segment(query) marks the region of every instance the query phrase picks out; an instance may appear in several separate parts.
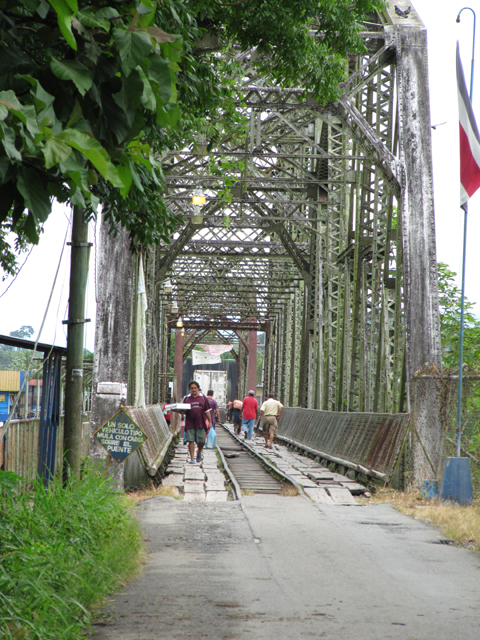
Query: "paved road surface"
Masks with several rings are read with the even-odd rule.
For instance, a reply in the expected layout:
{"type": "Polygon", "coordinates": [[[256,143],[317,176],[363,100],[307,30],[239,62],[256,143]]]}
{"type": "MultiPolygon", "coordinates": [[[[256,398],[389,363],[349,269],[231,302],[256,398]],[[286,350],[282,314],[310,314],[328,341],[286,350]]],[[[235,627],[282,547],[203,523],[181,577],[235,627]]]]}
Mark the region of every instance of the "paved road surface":
{"type": "Polygon", "coordinates": [[[214,503],[181,501],[165,497],[157,497],[141,503],[139,513],[149,550],[144,573],[108,604],[103,618],[94,627],[94,636],[100,640],[182,640],[186,638],[286,640],[324,638],[331,640],[461,640],[480,640],[480,555],[445,544],[440,534],[431,526],[398,513],[390,505],[344,506],[315,504],[302,496],[292,497],[255,495],[244,497],[244,510],[235,502],[214,503]]]}

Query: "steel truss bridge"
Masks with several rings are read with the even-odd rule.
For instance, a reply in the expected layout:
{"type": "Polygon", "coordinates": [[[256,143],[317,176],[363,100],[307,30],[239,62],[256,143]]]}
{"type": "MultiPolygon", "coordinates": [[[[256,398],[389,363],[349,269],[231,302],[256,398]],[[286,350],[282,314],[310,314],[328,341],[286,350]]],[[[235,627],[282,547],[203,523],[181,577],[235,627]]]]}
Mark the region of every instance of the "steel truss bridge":
{"type": "MultiPolygon", "coordinates": [[[[200,136],[193,146],[166,153],[162,159],[167,182],[166,200],[173,211],[185,218],[185,225],[168,244],[152,248],[144,255],[148,306],[147,319],[148,354],[146,366],[147,402],[162,402],[174,339],[176,375],[181,377],[181,363],[197,343],[237,343],[235,356],[240,367],[239,395],[255,383],[256,332],[265,331],[264,390],[272,390],[285,405],[337,411],[398,412],[409,411],[409,383],[417,369],[425,363],[440,363],[440,349],[431,162],[431,145],[426,30],[412,5],[407,17],[396,15],[394,2],[387,2],[387,8],[364,24],[365,54],[348,58],[348,76],[337,104],[320,105],[304,89],[270,86],[254,67],[255,50],[230,54],[242,62],[244,71],[238,106],[250,123],[245,135],[223,136],[209,152],[200,136]],[[193,217],[192,192],[201,187],[207,197],[201,224],[193,217]],[[212,160],[230,163],[224,176],[211,174],[212,160]],[[171,281],[173,292],[165,293],[165,281],[171,281]]],[[[123,378],[132,380],[132,353],[126,337],[122,347],[114,343],[108,331],[116,324],[127,338],[131,333],[131,302],[137,276],[117,261],[122,244],[105,234],[100,266],[99,297],[102,301],[97,322],[97,345],[107,359],[120,359],[123,378]]],[[[100,364],[97,368],[96,380],[117,380],[100,364]]],[[[411,4],[398,0],[401,10],[411,4]]]]}

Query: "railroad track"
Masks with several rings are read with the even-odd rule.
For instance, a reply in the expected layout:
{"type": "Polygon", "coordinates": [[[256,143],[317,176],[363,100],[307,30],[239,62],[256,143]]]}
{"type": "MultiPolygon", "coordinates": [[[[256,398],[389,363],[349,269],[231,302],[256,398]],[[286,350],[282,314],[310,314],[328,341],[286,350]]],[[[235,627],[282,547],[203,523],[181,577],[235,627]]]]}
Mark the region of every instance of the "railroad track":
{"type": "Polygon", "coordinates": [[[220,425],[216,430],[217,438],[217,446],[221,451],[227,464],[229,470],[238,484],[242,492],[247,492],[267,494],[280,494],[283,487],[288,483],[287,479],[281,480],[274,476],[262,463],[260,457],[256,458],[245,446],[224,427],[220,425]]]}

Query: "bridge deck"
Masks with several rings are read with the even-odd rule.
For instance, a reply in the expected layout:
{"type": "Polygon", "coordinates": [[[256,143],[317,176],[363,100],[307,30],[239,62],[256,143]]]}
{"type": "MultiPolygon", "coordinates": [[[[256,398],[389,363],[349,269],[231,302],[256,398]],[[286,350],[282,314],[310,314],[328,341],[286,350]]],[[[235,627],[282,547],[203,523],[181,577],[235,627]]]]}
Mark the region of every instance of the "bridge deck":
{"type": "Polygon", "coordinates": [[[327,638],[331,640],[369,640],[434,638],[438,640],[477,640],[480,621],[478,594],[479,555],[447,545],[433,527],[400,514],[388,505],[356,506],[318,505],[301,496],[254,495],[243,497],[244,506],[232,501],[220,503],[182,501],[159,496],[141,504],[139,514],[149,551],[144,573],[108,605],[104,615],[95,626],[95,639],[100,640],[181,640],[189,638],[286,640],[293,638],[327,638]]]}
{"type": "MultiPolygon", "coordinates": [[[[388,504],[356,505],[322,504],[302,495],[288,496],[269,494],[242,495],[242,502],[226,500],[222,474],[217,470],[215,452],[206,452],[203,466],[185,464],[186,452],[180,444],[167,484],[178,486],[196,482],[205,487],[203,499],[193,498],[195,491],[186,491],[184,501],[162,496],[141,503],[138,514],[149,551],[144,573],[109,604],[93,628],[96,640],[182,640],[187,638],[288,640],[292,638],[327,638],[331,640],[399,640],[427,638],[477,640],[480,626],[480,607],[478,599],[479,554],[450,546],[434,527],[400,514],[388,504]],[[216,493],[220,502],[207,495],[216,493]]],[[[287,474],[297,472],[303,483],[322,475],[313,463],[278,446],[267,455],[287,474]]]]}

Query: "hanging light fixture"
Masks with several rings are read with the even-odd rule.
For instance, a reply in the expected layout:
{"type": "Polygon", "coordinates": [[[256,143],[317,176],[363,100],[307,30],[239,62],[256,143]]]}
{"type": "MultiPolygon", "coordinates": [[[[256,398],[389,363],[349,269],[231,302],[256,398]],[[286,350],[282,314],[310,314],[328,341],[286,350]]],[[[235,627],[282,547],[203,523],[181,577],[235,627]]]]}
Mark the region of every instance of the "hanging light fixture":
{"type": "Polygon", "coordinates": [[[178,305],[176,301],[173,301],[171,310],[173,314],[177,314],[179,310],[178,305]]]}
{"type": "Polygon", "coordinates": [[[165,281],[164,286],[164,293],[167,294],[171,294],[173,290],[173,286],[170,280],[169,279],[165,281]]]}
{"type": "Polygon", "coordinates": [[[176,325],[178,328],[182,328],[183,326],[183,322],[182,317],[179,317],[177,321],[176,325]]]}
{"type": "Polygon", "coordinates": [[[197,206],[202,206],[204,205],[206,201],[206,197],[202,190],[203,189],[198,188],[193,192],[192,197],[192,203],[197,206]]]}
{"type": "Polygon", "coordinates": [[[194,206],[194,214],[191,219],[192,224],[199,225],[203,223],[203,216],[201,212],[201,207],[205,205],[206,197],[201,188],[197,188],[192,195],[192,202],[194,206]]]}

